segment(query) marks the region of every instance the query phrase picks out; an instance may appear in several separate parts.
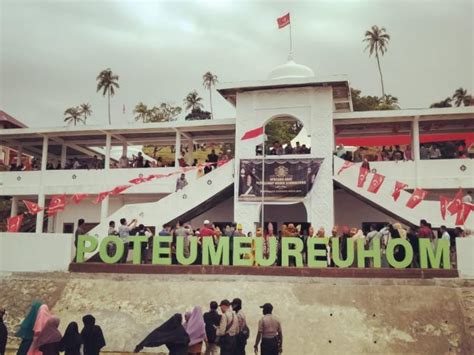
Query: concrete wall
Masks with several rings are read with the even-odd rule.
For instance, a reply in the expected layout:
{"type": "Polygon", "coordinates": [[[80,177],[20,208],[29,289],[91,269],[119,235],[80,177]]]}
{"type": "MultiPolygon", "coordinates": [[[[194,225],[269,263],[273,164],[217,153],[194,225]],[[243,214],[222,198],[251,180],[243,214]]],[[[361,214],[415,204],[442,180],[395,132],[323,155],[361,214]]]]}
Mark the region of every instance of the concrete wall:
{"type": "Polygon", "coordinates": [[[473,259],[474,253],[474,237],[470,237],[466,238],[456,238],[456,244],[457,264],[460,276],[464,278],[470,278],[474,279],[474,263],[473,259]]]}
{"type": "Polygon", "coordinates": [[[11,233],[0,233],[0,272],[64,271],[68,269],[69,264],[72,259],[73,236],[70,234],[51,234],[11,233]]]}

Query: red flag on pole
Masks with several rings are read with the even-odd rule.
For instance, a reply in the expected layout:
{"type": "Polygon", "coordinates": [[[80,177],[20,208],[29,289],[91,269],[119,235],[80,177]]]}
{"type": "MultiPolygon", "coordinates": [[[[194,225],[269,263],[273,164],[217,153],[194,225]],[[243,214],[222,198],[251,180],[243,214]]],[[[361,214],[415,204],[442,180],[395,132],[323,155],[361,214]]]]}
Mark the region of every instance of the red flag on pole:
{"type": "Polygon", "coordinates": [[[445,220],[447,206],[450,199],[449,198],[449,197],[444,196],[440,196],[440,209],[441,215],[443,220],[445,220]]]}
{"type": "Polygon", "coordinates": [[[100,192],[97,197],[95,201],[93,203],[97,204],[101,202],[107,197],[111,194],[111,191],[107,191],[103,192],[100,192]]]}
{"type": "Polygon", "coordinates": [[[358,178],[357,187],[363,187],[364,184],[366,180],[367,176],[369,172],[369,169],[366,168],[361,166],[360,169],[358,178]]]}
{"type": "Polygon", "coordinates": [[[71,198],[74,203],[74,204],[78,204],[83,200],[89,196],[89,194],[76,194],[72,195],[72,198],[71,198]]]}
{"type": "Polygon", "coordinates": [[[371,181],[367,191],[373,193],[377,193],[384,181],[385,177],[386,176],[376,173],[375,172],[371,181]]]}
{"type": "Polygon", "coordinates": [[[427,196],[428,192],[424,190],[416,187],[412,194],[408,201],[407,200],[406,206],[412,209],[415,207],[427,196]]]}
{"type": "Polygon", "coordinates": [[[458,209],[456,217],[456,225],[460,226],[464,225],[465,222],[469,216],[470,213],[473,208],[473,205],[468,203],[462,203],[460,207],[458,209]]]}
{"type": "Polygon", "coordinates": [[[408,187],[408,185],[404,183],[397,181],[396,180],[394,192],[392,194],[393,199],[394,197],[394,201],[397,201],[400,195],[401,191],[407,187],[408,187]]]}
{"type": "Polygon", "coordinates": [[[338,170],[337,175],[338,175],[343,171],[356,164],[352,163],[354,162],[348,161],[344,161],[344,162],[340,169],[338,170]]]}
{"type": "Polygon", "coordinates": [[[48,216],[52,216],[56,214],[56,213],[64,210],[66,203],[65,199],[65,195],[60,195],[56,196],[53,196],[48,207],[47,212],[48,216]]]}
{"type": "Polygon", "coordinates": [[[20,229],[24,216],[22,213],[21,215],[19,215],[7,218],[7,231],[10,232],[18,232],[20,229]]]}
{"type": "Polygon", "coordinates": [[[116,187],[110,191],[110,195],[115,195],[119,194],[124,191],[133,186],[131,185],[121,185],[116,187]]]}
{"type": "Polygon", "coordinates": [[[35,215],[39,212],[43,210],[39,205],[33,202],[25,200],[22,200],[23,202],[26,206],[28,210],[28,213],[35,215]]]}
{"type": "Polygon", "coordinates": [[[288,13],[283,16],[278,18],[277,19],[277,24],[279,29],[283,28],[288,25],[290,24],[290,13],[288,13]]]}
{"type": "Polygon", "coordinates": [[[447,208],[451,215],[453,215],[457,213],[459,209],[462,205],[463,191],[464,190],[460,189],[458,191],[451,202],[449,203],[447,208]]]}
{"type": "Polygon", "coordinates": [[[141,177],[137,177],[137,178],[132,179],[127,182],[137,185],[143,183],[147,181],[146,178],[141,177]]]}
{"type": "Polygon", "coordinates": [[[264,134],[264,129],[263,127],[259,127],[254,129],[253,129],[246,132],[245,133],[242,137],[241,140],[244,140],[256,138],[264,134]]]}

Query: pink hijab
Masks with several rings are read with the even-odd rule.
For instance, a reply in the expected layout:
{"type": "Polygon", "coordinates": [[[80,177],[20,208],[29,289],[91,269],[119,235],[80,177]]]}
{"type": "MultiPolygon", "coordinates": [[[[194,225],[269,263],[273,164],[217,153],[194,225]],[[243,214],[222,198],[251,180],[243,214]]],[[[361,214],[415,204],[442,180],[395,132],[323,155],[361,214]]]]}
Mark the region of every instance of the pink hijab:
{"type": "Polygon", "coordinates": [[[33,329],[34,333],[33,341],[28,351],[27,355],[42,355],[42,352],[38,350],[39,345],[37,344],[39,335],[45,327],[46,323],[53,317],[47,305],[44,304],[40,306],[33,329]]]}
{"type": "Polygon", "coordinates": [[[199,343],[205,340],[206,338],[205,323],[204,323],[202,311],[200,306],[195,306],[188,318],[186,320],[184,327],[189,336],[190,340],[188,345],[191,346],[199,343]]]}
{"type": "Polygon", "coordinates": [[[37,344],[38,348],[45,344],[58,343],[62,338],[62,336],[58,329],[60,322],[59,318],[54,316],[48,320],[44,328],[39,335],[37,339],[37,344]]]}

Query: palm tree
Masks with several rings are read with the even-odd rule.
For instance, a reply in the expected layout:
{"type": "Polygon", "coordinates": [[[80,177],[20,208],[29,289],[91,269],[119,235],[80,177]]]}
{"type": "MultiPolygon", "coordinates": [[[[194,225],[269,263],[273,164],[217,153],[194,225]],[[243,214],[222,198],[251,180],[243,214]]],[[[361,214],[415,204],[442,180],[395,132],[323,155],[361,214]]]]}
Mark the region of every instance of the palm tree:
{"type": "Polygon", "coordinates": [[[381,104],[391,108],[394,109],[400,109],[400,107],[398,103],[398,98],[393,96],[389,94],[386,94],[381,100],[381,104]]]}
{"type": "Polygon", "coordinates": [[[455,100],[455,105],[456,107],[460,107],[462,103],[465,106],[469,106],[470,104],[471,99],[471,95],[468,95],[466,90],[461,87],[462,88],[457,89],[454,94],[452,98],[455,100]]]}
{"type": "Polygon", "coordinates": [[[431,106],[430,104],[430,108],[441,108],[452,107],[451,102],[452,102],[452,98],[448,97],[447,98],[438,102],[434,103],[431,106]]]}
{"type": "Polygon", "coordinates": [[[83,123],[85,124],[88,117],[92,114],[91,105],[88,103],[84,103],[80,105],[80,112],[82,116],[83,123]]]}
{"type": "Polygon", "coordinates": [[[147,106],[143,103],[141,101],[140,103],[136,105],[133,111],[136,114],[135,119],[137,121],[141,120],[145,123],[146,122],[148,118],[150,113],[147,106]]]}
{"type": "Polygon", "coordinates": [[[81,117],[81,109],[78,107],[72,107],[65,110],[64,114],[66,117],[64,118],[64,122],[66,122],[69,124],[73,123],[75,127],[77,123],[82,121],[83,120],[81,117]]]}
{"type": "Polygon", "coordinates": [[[198,109],[202,109],[203,107],[202,102],[201,104],[202,99],[199,95],[196,90],[194,90],[187,95],[184,101],[185,106],[186,110],[192,109],[190,111],[194,111],[198,109]]]}
{"type": "Polygon", "coordinates": [[[111,124],[110,107],[110,96],[114,96],[116,88],[120,88],[118,82],[119,76],[112,73],[111,68],[106,69],[101,71],[96,79],[98,81],[97,86],[97,92],[103,89],[102,93],[104,97],[107,93],[108,99],[108,116],[109,124],[111,124]]]}
{"type": "Polygon", "coordinates": [[[375,51],[375,56],[377,60],[378,67],[380,75],[382,91],[382,96],[385,96],[385,92],[384,88],[383,77],[380,64],[379,55],[383,55],[387,50],[387,46],[390,39],[390,36],[386,33],[386,29],[384,27],[380,28],[374,24],[369,31],[368,29],[365,34],[365,38],[363,41],[368,43],[365,50],[369,49],[369,58],[375,51]]]}
{"type": "Polygon", "coordinates": [[[207,89],[209,90],[210,99],[211,115],[213,118],[212,96],[212,88],[218,81],[217,76],[208,71],[203,76],[203,86],[207,89]]]}

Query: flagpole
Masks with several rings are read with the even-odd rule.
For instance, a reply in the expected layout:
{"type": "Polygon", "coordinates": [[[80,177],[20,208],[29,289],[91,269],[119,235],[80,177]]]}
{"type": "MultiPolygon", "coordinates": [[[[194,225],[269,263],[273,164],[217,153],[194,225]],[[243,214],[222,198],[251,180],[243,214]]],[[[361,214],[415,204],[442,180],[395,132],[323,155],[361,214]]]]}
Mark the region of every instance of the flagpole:
{"type": "Polygon", "coordinates": [[[289,27],[289,32],[290,48],[289,59],[291,60],[293,59],[292,46],[292,29],[291,22],[290,20],[289,27]]]}
{"type": "Polygon", "coordinates": [[[265,132],[264,130],[262,137],[263,137],[262,148],[262,178],[261,183],[262,181],[261,198],[262,196],[261,203],[261,210],[262,236],[264,236],[264,183],[265,175],[264,177],[265,165],[265,132]]]}

